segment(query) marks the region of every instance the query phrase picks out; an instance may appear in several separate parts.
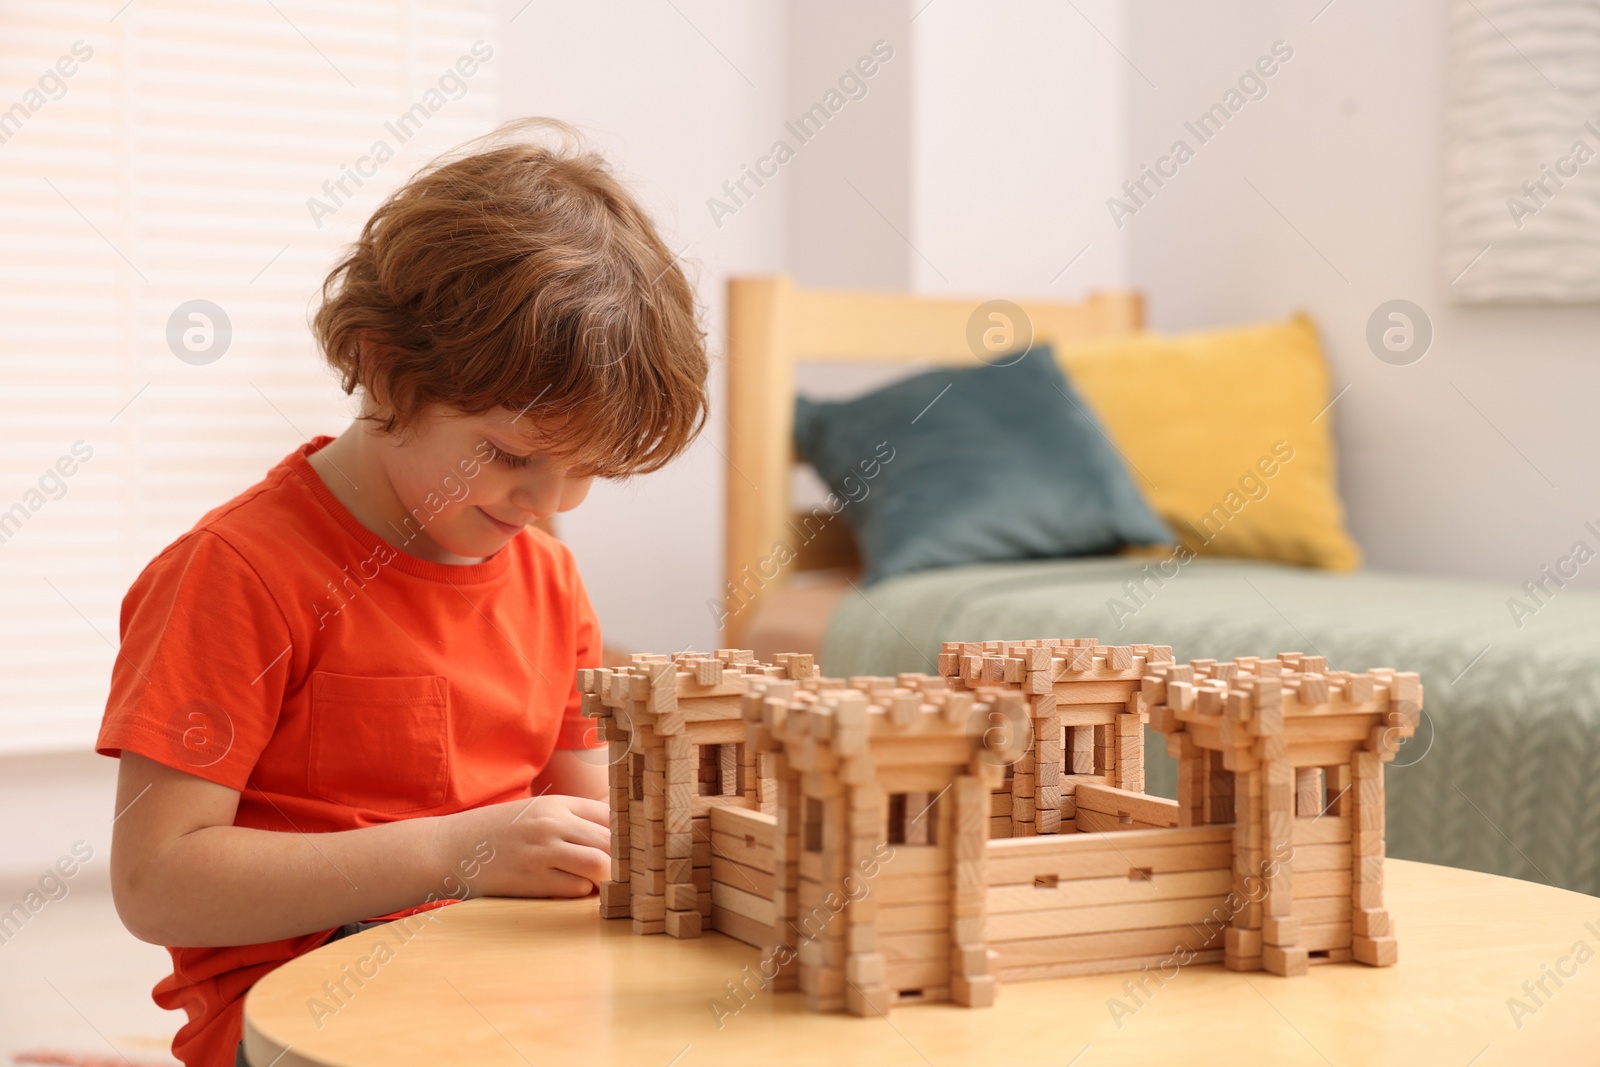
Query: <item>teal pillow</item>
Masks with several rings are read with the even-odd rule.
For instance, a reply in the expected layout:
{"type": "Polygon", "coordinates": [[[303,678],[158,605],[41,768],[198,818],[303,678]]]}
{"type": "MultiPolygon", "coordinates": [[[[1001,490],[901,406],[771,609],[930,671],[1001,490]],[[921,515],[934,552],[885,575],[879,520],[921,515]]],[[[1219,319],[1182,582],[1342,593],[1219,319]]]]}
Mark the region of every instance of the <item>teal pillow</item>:
{"type": "Polygon", "coordinates": [[[858,539],[868,583],[908,572],[974,563],[1110,553],[1126,544],[1172,544],[1172,534],[1144,500],[1109,441],[1056,362],[1049,346],[1038,346],[1016,357],[972,368],[926,372],[848,401],[822,402],[796,398],[795,445],[835,493],[858,539]]]}

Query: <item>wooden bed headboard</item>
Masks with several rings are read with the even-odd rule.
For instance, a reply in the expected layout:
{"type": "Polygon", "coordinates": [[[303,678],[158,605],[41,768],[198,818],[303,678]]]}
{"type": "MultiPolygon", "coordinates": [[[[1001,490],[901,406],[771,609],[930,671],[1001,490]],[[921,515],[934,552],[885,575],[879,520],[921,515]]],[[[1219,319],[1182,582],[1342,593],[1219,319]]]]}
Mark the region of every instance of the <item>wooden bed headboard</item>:
{"type": "MultiPolygon", "coordinates": [[[[736,647],[756,601],[799,571],[852,565],[856,557],[846,521],[832,521],[813,538],[798,537],[790,497],[791,473],[796,460],[792,444],[796,364],[818,362],[873,364],[898,363],[978,365],[968,341],[968,323],[982,301],[968,298],[918,297],[904,294],[804,289],[782,275],[730,279],[728,297],[725,579],[724,647],[736,647]],[[775,549],[783,544],[794,557],[781,568],[776,565],[775,549]]],[[[1035,344],[1117,335],[1143,328],[1142,298],[1135,292],[1095,293],[1082,302],[1016,301],[1032,322],[1035,344]]]]}

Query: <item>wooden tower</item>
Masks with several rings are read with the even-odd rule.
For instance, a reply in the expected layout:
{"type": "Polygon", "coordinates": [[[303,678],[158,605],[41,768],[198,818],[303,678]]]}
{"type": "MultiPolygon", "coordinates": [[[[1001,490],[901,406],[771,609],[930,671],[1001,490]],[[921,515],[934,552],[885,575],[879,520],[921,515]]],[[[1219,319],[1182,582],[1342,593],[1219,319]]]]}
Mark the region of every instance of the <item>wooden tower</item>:
{"type": "Polygon", "coordinates": [[[752,652],[720,649],[714,656],[685,654],[675,657],[636,654],[627,668],[580,670],[578,680],[585,714],[595,718],[600,736],[608,745],[612,846],[612,879],[599,886],[604,917],[632,917],[635,932],[695,938],[711,918],[711,812],[720,806],[772,810],[776,803],[770,770],[747,746],[740,705],[748,677],[797,679],[817,674],[810,655],[784,655],[773,665],[757,663],[752,652]]]}
{"type": "Polygon", "coordinates": [[[1144,792],[1143,725],[1149,718],[1142,704],[1141,681],[1148,666],[1173,660],[1170,646],[1102,646],[1092,639],[1048,639],[1019,641],[946,642],[938,660],[939,672],[957,688],[1000,687],[1021,693],[1027,704],[1033,744],[1007,769],[992,801],[991,837],[1016,837],[1073,832],[1075,824],[1078,785],[1091,783],[1139,793],[1144,792]]]}
{"type": "Polygon", "coordinates": [[[1227,929],[1225,964],[1235,970],[1263,969],[1279,975],[1303,974],[1311,961],[1355,960],[1372,965],[1393,964],[1398,956],[1393,924],[1382,903],[1384,844],[1383,767],[1419,722],[1423,691],[1417,674],[1378,669],[1361,674],[1327,671],[1324,658],[1284,652],[1275,661],[1244,657],[1225,664],[1210,660],[1153,666],[1143,685],[1153,725],[1168,735],[1169,752],[1179,761],[1178,826],[1234,824],[1234,895],[1243,902],[1227,929]]]}
{"type": "Polygon", "coordinates": [[[754,682],[745,707],[755,749],[775,755],[776,798],[774,937],[799,946],[797,958],[779,973],[777,987],[804,990],[812,1010],[848,1010],[857,1015],[881,1014],[896,1002],[950,1000],[963,1005],[992,1004],[997,989],[984,940],[984,858],[988,835],[989,795],[1004,766],[1019,757],[1026,734],[1026,709],[1019,694],[993,689],[954,692],[941,677],[912,674],[891,678],[852,679],[848,688],[806,688],[783,682],[754,682]]]}

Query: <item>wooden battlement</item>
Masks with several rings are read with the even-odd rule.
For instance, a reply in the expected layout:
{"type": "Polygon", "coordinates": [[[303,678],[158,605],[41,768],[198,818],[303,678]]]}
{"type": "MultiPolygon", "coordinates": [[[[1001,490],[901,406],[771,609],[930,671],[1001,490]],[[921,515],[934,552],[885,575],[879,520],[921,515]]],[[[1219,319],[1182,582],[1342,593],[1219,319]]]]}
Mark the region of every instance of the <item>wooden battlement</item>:
{"type": "Polygon", "coordinates": [[[601,886],[602,915],[631,918],[636,932],[697,937],[706,926],[764,949],[771,988],[804,991],[811,1009],[874,1014],[906,1000],[951,1000],[971,1007],[992,1003],[1000,981],[1132,969],[1177,959],[1297,975],[1314,962],[1394,963],[1397,943],[1382,901],[1383,765],[1417,726],[1423,690],[1414,673],[1329,671],[1320,657],[1299,655],[1177,664],[1165,645],[1102,646],[1089,639],[945,644],[935,674],[824,679],[809,656],[779,656],[769,665],[740,650],[637,657],[625,669],[580,671],[583,705],[609,747],[613,878],[601,886]],[[1143,787],[1144,723],[1164,733],[1180,767],[1177,800],[1148,796],[1143,787]]]}
{"type": "Polygon", "coordinates": [[[962,764],[971,760],[975,746],[998,751],[1004,731],[994,732],[995,724],[1007,721],[1019,731],[1026,731],[1021,700],[1001,690],[956,691],[940,676],[908,674],[895,678],[855,677],[840,685],[837,680],[811,679],[799,683],[753,679],[747,688],[744,715],[763,747],[786,746],[793,765],[811,767],[823,752],[826,759],[847,759],[864,754],[867,745],[875,745],[876,764],[943,762],[962,764]],[[807,739],[830,743],[825,746],[806,744],[807,739]],[[906,744],[879,744],[892,739],[906,744]]]}

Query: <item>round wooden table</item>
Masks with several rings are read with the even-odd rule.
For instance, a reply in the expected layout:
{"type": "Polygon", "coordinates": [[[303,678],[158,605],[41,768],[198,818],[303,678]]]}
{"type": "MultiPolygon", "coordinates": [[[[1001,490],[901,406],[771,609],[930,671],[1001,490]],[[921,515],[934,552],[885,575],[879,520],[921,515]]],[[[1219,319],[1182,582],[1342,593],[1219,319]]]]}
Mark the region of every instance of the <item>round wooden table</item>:
{"type": "Polygon", "coordinates": [[[1450,868],[1390,860],[1386,896],[1400,935],[1400,964],[1379,969],[1353,964],[1319,965],[1299,979],[1229,972],[1217,965],[1191,967],[1135,1000],[1124,973],[1007,984],[992,1009],[905,1004],[883,1019],[808,1013],[801,994],[759,991],[756,950],[714,932],[692,941],[633,935],[627,921],[601,921],[594,898],[565,901],[479,899],[438,910],[435,920],[414,920],[409,940],[392,924],[329,944],[274,971],[256,985],[245,1002],[246,1051],[253,1067],[346,1067],[468,1064],[476,1067],[623,1064],[633,1067],[839,1063],[899,1064],[1134,1065],[1471,1065],[1600,1063],[1600,899],[1536,884],[1450,868]]]}

